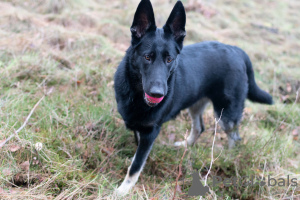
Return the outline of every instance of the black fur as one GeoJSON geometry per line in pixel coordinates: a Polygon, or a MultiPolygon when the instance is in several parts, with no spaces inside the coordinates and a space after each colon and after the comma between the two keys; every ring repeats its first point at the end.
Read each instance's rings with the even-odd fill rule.
{"type": "Polygon", "coordinates": [[[259,103],[272,104],[272,97],[256,85],[251,62],[246,53],[238,47],[228,45],[217,42],[203,42],[183,47],[183,41],[185,34],[185,23],[186,17],[183,5],[179,0],[176,4],[166,24],[163,28],[157,28],[155,24],[153,10],[149,0],[142,0],[137,9],[131,29],[132,35],[132,44],[127,51],[115,74],[114,82],[115,84],[115,94],[118,106],[118,110],[123,118],[127,127],[134,131],[138,131],[140,135],[139,143],[136,155],[130,170],[130,174],[133,174],[140,169],[147,156],[145,152],[151,149],[153,143],[159,132],[161,125],[165,122],[176,117],[182,109],[188,108],[200,99],[206,97],[212,101],[215,111],[219,117],[223,108],[222,119],[225,122],[232,122],[237,125],[241,118],[244,106],[244,102],[246,98],[259,103]],[[149,106],[145,100],[144,93],[150,94],[154,87],[164,98],[160,103],[149,106]],[[145,56],[149,56],[151,60],[147,60],[145,56]],[[170,63],[166,61],[172,59],[170,63]]]}

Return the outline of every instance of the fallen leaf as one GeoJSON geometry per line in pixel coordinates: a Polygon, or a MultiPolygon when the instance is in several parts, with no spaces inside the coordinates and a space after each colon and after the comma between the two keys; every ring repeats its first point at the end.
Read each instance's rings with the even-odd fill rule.
{"type": "Polygon", "coordinates": [[[9,148],[9,149],[11,152],[15,152],[20,149],[20,146],[16,145],[11,145],[9,148]]]}
{"type": "Polygon", "coordinates": [[[298,135],[300,131],[300,127],[298,127],[292,131],[292,135],[294,136],[298,136],[298,135]]]}
{"type": "Polygon", "coordinates": [[[30,164],[29,161],[24,161],[26,162],[23,162],[20,166],[22,170],[28,171],[29,169],[30,164]]]}

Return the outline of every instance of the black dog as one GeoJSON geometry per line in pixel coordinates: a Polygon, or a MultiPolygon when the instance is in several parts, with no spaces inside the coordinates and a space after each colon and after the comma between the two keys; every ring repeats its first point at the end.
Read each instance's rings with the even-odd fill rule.
{"type": "MultiPolygon", "coordinates": [[[[186,34],[185,29],[186,17],[183,5],[180,1],[176,3],[165,25],[161,28],[156,27],[152,5],[149,0],[142,0],[137,8],[131,28],[132,38],[131,44],[118,68],[114,78],[115,88],[115,94],[118,106],[118,110],[123,118],[127,127],[134,131],[138,143],[138,147],[124,181],[116,192],[125,195],[136,182],[163,123],[176,117],[182,109],[188,108],[192,119],[192,130],[187,142],[191,146],[204,130],[202,119],[202,114],[207,103],[211,100],[217,119],[222,115],[220,123],[223,130],[227,133],[230,147],[234,146],[235,141],[240,140],[238,129],[244,106],[244,102],[246,98],[258,103],[272,104],[272,97],[256,85],[250,59],[244,51],[237,47],[215,42],[204,42],[183,47],[183,41],[186,34]]],[[[182,145],[184,142],[177,142],[176,145],[182,145]]]]}

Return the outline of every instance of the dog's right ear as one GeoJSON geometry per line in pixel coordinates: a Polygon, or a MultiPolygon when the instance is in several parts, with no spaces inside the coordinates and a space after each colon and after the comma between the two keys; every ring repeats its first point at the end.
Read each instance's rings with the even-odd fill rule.
{"type": "Polygon", "coordinates": [[[141,0],[135,13],[134,18],[132,25],[130,29],[132,34],[132,45],[137,44],[147,31],[154,31],[157,29],[156,28],[153,9],[150,0],[141,0]]]}

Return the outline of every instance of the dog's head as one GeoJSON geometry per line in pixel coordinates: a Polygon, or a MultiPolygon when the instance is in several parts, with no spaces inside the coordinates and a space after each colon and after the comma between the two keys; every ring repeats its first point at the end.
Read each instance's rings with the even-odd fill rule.
{"type": "Polygon", "coordinates": [[[150,106],[154,106],[161,102],[168,91],[168,79],[176,67],[176,59],[182,48],[184,38],[186,34],[185,29],[186,17],[183,5],[180,1],[176,3],[167,21],[163,28],[157,28],[155,22],[153,10],[150,0],[142,0],[137,8],[131,28],[132,38],[131,44],[134,49],[132,63],[136,70],[141,74],[144,93],[146,103],[150,106]]]}

